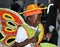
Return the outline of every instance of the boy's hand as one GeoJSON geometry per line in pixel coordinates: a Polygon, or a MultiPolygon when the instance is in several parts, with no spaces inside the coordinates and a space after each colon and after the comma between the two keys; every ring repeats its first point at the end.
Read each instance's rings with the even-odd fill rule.
{"type": "Polygon", "coordinates": [[[38,40],[38,37],[37,36],[33,36],[35,37],[31,38],[31,42],[34,43],[38,40]]]}

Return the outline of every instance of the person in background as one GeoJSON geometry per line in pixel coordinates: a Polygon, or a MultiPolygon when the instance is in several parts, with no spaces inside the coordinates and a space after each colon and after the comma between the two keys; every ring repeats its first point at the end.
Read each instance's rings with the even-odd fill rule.
{"type": "MultiPolygon", "coordinates": [[[[24,6],[25,2],[22,0],[16,0],[12,3],[11,8],[11,10],[15,11],[19,13],[23,12],[24,10],[24,6]]],[[[25,17],[22,13],[21,15],[26,22],[25,17]]]]}
{"type": "Polygon", "coordinates": [[[56,21],[57,9],[54,4],[55,3],[52,3],[48,5],[47,14],[46,24],[45,27],[46,25],[45,32],[47,36],[47,42],[52,43],[56,45],[57,45],[58,33],[57,35],[56,26],[56,21]],[[52,37],[48,37],[48,34],[52,35],[50,36],[52,37]],[[53,10],[54,10],[54,11],[53,12],[53,10]]]}
{"type": "Polygon", "coordinates": [[[60,0],[53,0],[55,1],[51,4],[49,4],[47,12],[48,17],[47,20],[47,25],[48,29],[47,27],[48,31],[52,31],[52,38],[50,40],[51,43],[58,45],[58,47],[60,47],[60,33],[58,32],[60,32],[59,28],[60,30],[59,25],[60,19],[59,21],[60,17],[60,4],[59,6],[60,0]]]}
{"type": "Polygon", "coordinates": [[[17,12],[19,11],[20,5],[16,3],[14,3],[13,5],[12,3],[11,9],[17,12]]]}
{"type": "Polygon", "coordinates": [[[59,47],[60,47],[60,0],[57,0],[56,5],[57,9],[57,13],[56,24],[56,28],[58,35],[58,44],[57,42],[58,46],[59,47]]]}
{"type": "Polygon", "coordinates": [[[17,0],[13,2],[11,6],[11,9],[17,12],[23,12],[23,8],[24,4],[23,6],[23,1],[21,1],[17,0]]]}

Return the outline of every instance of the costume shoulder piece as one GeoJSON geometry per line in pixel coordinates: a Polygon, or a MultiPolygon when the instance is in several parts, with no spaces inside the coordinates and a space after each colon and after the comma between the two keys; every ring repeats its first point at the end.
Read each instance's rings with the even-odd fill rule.
{"type": "Polygon", "coordinates": [[[21,24],[25,23],[22,17],[21,18],[21,14],[20,16],[17,12],[15,12],[9,9],[4,8],[0,8],[0,42],[2,42],[2,40],[5,44],[10,45],[13,43],[14,43],[17,30],[15,29],[17,29],[17,25],[23,25],[21,24]]]}

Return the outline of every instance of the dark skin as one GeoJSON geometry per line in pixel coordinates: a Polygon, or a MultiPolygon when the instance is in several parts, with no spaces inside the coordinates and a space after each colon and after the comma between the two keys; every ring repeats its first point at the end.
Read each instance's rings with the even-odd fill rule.
{"type": "Polygon", "coordinates": [[[41,19],[41,14],[37,14],[39,15],[36,15],[28,17],[28,19],[27,23],[31,26],[35,27],[40,23],[41,19]]]}
{"type": "MultiPolygon", "coordinates": [[[[27,22],[30,26],[37,27],[38,23],[39,24],[41,20],[41,14],[36,14],[38,15],[29,16],[27,20],[27,22]]],[[[26,39],[26,40],[20,43],[15,42],[13,46],[11,47],[23,47],[28,44],[31,43],[35,43],[37,41],[38,37],[39,36],[34,36],[34,37],[30,39],[26,39]]]]}
{"type": "Polygon", "coordinates": [[[30,39],[26,39],[26,40],[20,43],[15,42],[13,46],[11,47],[23,47],[28,44],[31,43],[32,43],[36,42],[37,36],[34,36],[34,37],[30,39]]]}

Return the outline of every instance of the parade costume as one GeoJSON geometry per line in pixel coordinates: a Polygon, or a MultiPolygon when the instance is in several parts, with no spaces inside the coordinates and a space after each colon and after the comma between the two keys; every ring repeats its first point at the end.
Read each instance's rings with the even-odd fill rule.
{"type": "MultiPolygon", "coordinates": [[[[20,43],[27,39],[30,39],[35,36],[35,33],[37,30],[38,27],[40,31],[39,30],[39,34],[38,37],[39,35],[38,39],[39,38],[36,44],[38,46],[41,41],[42,41],[44,34],[44,28],[42,24],[41,23],[39,24],[38,25],[36,28],[28,25],[28,24],[20,26],[18,29],[17,35],[16,38],[16,42],[20,43]],[[20,33],[21,30],[22,33],[20,33]],[[34,28],[35,28],[35,29],[34,30],[34,28]],[[22,36],[21,37],[21,35],[22,35],[22,36]]],[[[38,8],[36,4],[30,4],[29,6],[28,4],[26,11],[19,14],[23,14],[22,13],[26,15],[28,17],[35,14],[42,14],[42,10],[41,12],[42,8],[40,10],[39,6],[38,8]]],[[[31,46],[31,42],[30,44],[28,44],[25,46],[23,47],[33,47],[35,46],[31,46]]],[[[32,45],[33,45],[33,44],[32,43],[32,45]]]]}

